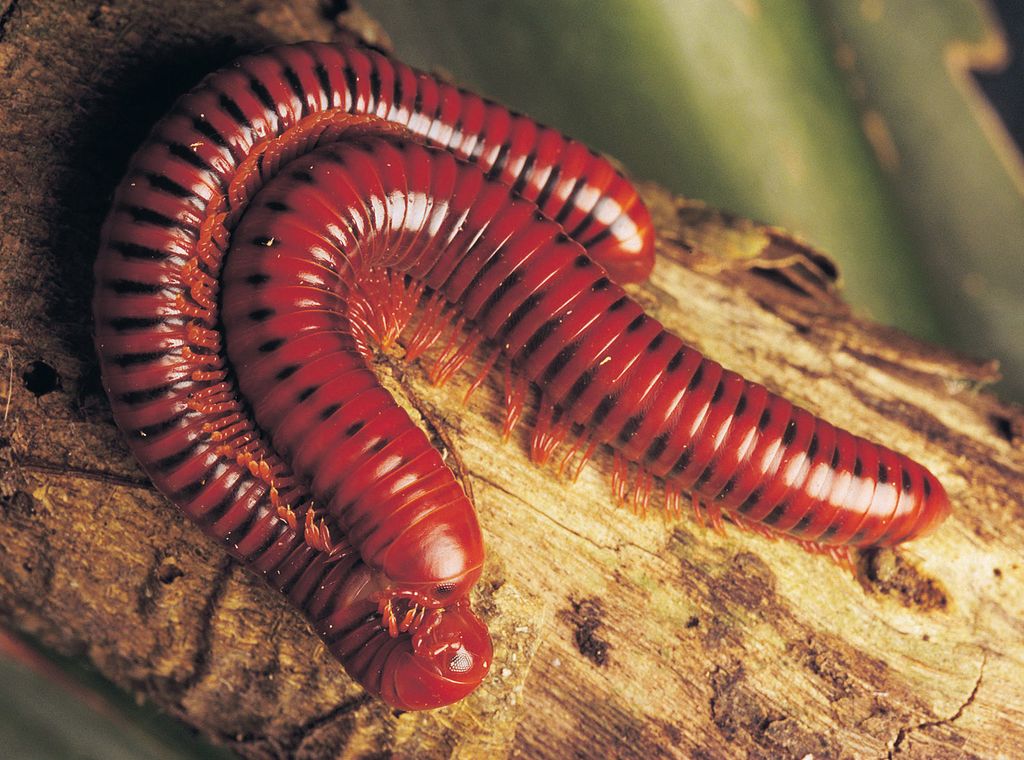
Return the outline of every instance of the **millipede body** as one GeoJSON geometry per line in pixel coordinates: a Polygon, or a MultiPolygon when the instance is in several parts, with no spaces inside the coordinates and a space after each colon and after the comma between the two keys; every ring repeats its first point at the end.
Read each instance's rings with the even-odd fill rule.
{"type": "Polygon", "coordinates": [[[700,515],[791,538],[840,556],[847,546],[887,546],[922,535],[948,514],[948,500],[934,475],[904,456],[841,430],[703,357],[644,313],[620,285],[646,278],[653,265],[653,227],[638,193],[609,162],[581,144],[491,102],[361,48],[306,43],[269,49],[209,76],[157,125],[130,165],[103,230],[94,301],[96,344],[116,419],[153,482],[195,522],[295,603],[354,679],[397,708],[426,709],[458,701],[478,685],[490,667],[491,645],[485,626],[470,609],[469,596],[485,557],[474,507],[428,438],[384,389],[372,369],[374,345],[390,346],[414,319],[404,346],[410,359],[441,343],[430,377],[443,383],[480,349],[489,357],[469,388],[475,389],[498,360],[505,369],[509,432],[521,416],[528,381],[541,392],[531,456],[543,463],[565,442],[560,464],[576,474],[600,444],[615,450],[615,496],[645,511],[655,478],[664,482],[667,509],[678,512],[681,492],[692,493],[700,515]]]}

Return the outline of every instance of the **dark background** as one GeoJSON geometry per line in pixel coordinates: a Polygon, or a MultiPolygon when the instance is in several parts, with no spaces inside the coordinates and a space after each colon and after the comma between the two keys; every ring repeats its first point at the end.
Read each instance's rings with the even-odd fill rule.
{"type": "Polygon", "coordinates": [[[1011,61],[1004,71],[996,74],[986,73],[976,74],[977,80],[1003,119],[1019,147],[1024,151],[1024,4],[1018,0],[996,0],[993,4],[1003,25],[1008,45],[1011,51],[1011,61]]]}

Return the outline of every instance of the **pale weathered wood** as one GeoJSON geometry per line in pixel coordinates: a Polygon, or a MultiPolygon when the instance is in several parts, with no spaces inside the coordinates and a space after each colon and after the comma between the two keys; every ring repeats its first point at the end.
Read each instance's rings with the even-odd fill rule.
{"type": "MultiPolygon", "coordinates": [[[[731,530],[723,537],[688,522],[640,521],[612,507],[604,456],[573,486],[526,460],[526,430],[505,446],[499,441],[500,391],[493,381],[464,409],[465,376],[440,389],[428,386],[422,368],[386,360],[381,369],[441,435],[472,492],[484,527],[490,557],[476,600],[496,643],[494,673],[469,700],[443,711],[398,716],[361,693],[286,604],[228,560],[150,487],[122,445],[101,392],[89,334],[90,269],[106,202],[132,148],[172,99],[211,68],[269,41],[331,36],[339,29],[314,0],[64,2],[60,0],[9,0],[0,12],[0,177],[0,620],[62,652],[83,654],[105,675],[247,757],[339,757],[391,752],[406,756],[505,756],[736,757],[1013,756],[1024,744],[1024,526],[1024,416],[977,390],[992,371],[857,319],[826,295],[808,299],[753,272],[708,272],[708,258],[687,247],[715,245],[716,236],[694,223],[693,208],[647,187],[662,230],[662,260],[651,283],[634,291],[651,312],[707,353],[844,426],[905,451],[931,466],[950,491],[956,514],[936,535],[900,550],[863,557],[857,579],[795,547],[731,530]]],[[[793,250],[787,239],[753,227],[771,254],[793,250]]]]}

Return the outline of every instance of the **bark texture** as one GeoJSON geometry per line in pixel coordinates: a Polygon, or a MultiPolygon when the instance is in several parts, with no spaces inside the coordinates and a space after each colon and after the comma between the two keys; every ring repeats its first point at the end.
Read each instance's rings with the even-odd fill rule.
{"type": "MultiPolygon", "coordinates": [[[[105,206],[132,150],[173,99],[210,70],[268,42],[339,36],[344,25],[313,0],[181,0],[175,3],[0,0],[0,248],[0,621],[61,652],[86,656],[106,676],[246,757],[482,756],[751,757],[1007,757],[1024,743],[1024,415],[978,390],[995,375],[991,365],[967,361],[857,318],[834,297],[826,261],[778,231],[732,220],[648,186],[645,191],[659,222],[661,259],[652,282],[633,291],[651,312],[703,352],[849,429],[903,451],[929,465],[949,490],[955,514],[935,535],[905,548],[861,557],[857,578],[793,545],[731,530],[722,536],[687,521],[639,520],[612,505],[609,458],[602,455],[575,486],[527,462],[527,430],[500,443],[501,391],[492,379],[465,410],[466,374],[441,389],[429,386],[422,367],[385,360],[381,368],[444,441],[475,499],[490,555],[475,602],[495,637],[495,664],[483,687],[460,705],[427,714],[395,714],[356,688],[289,606],[227,558],[150,486],[123,446],[101,389],[90,337],[91,269],[105,206]],[[748,256],[739,267],[710,254],[733,249],[748,256]]],[[[357,21],[362,34],[379,34],[365,18],[357,21]]]]}

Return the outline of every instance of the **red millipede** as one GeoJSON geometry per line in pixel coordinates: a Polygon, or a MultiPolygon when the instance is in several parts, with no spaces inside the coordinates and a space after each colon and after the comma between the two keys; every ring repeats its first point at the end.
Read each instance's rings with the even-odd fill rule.
{"type": "Polygon", "coordinates": [[[424,312],[405,349],[411,359],[439,340],[445,344],[430,376],[443,383],[483,344],[492,356],[469,388],[477,387],[500,353],[506,360],[507,434],[521,415],[526,380],[540,388],[541,402],[530,455],[543,463],[570,434],[576,440],[560,460],[577,474],[600,443],[616,450],[613,491],[640,511],[647,508],[653,477],[665,481],[667,508],[678,513],[680,491],[693,493],[698,516],[791,537],[841,557],[847,546],[887,546],[926,533],[948,513],[947,495],[931,473],[906,457],[844,432],[703,357],[644,313],[619,284],[646,278],[653,265],[653,227],[636,190],[605,158],[547,127],[369,50],[312,43],[271,48],[207,77],[158,124],[131,163],[104,228],[96,267],[95,330],[105,387],[133,452],[159,489],[236,557],[292,599],[353,677],[396,708],[422,709],[449,704],[473,690],[489,669],[492,648],[485,628],[470,609],[467,595],[482,571],[483,542],[472,504],[427,437],[383,388],[372,369],[372,344],[392,345],[422,302],[424,312]]]}

